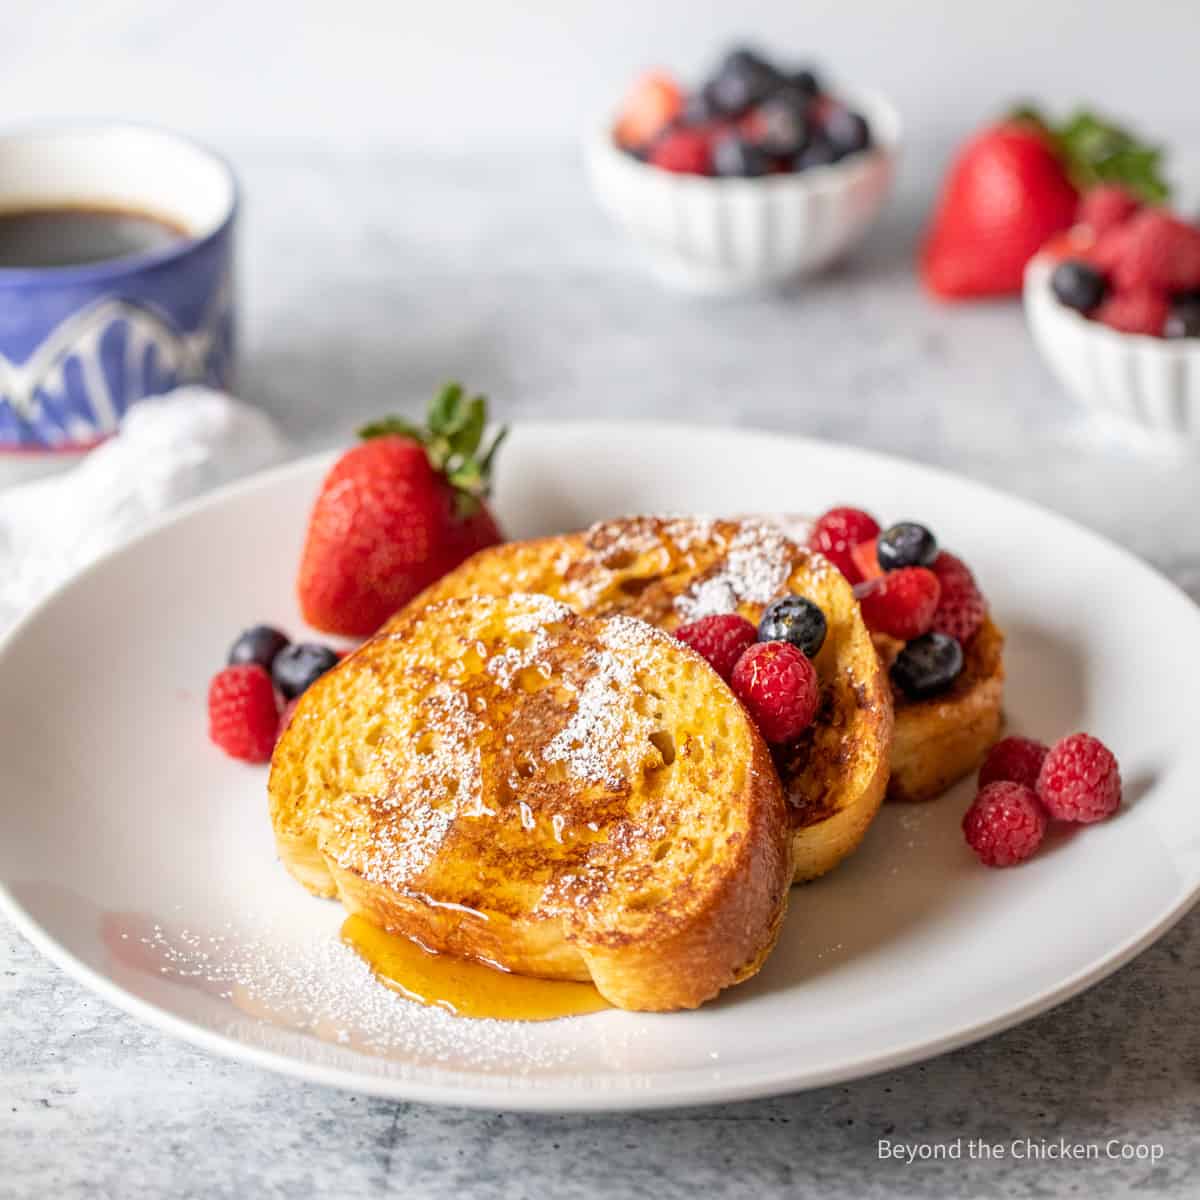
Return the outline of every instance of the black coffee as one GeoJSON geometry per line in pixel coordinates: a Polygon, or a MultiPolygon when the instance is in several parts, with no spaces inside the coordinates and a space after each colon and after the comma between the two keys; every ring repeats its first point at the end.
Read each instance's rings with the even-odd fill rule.
{"type": "Polygon", "coordinates": [[[80,205],[0,211],[0,268],[62,267],[100,262],[157,250],[189,237],[185,229],[158,216],[132,209],[89,207],[80,205]]]}

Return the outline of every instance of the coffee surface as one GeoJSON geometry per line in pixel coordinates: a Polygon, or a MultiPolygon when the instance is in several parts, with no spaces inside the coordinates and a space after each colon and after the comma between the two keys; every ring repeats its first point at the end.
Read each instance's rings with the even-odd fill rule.
{"type": "Polygon", "coordinates": [[[81,205],[0,210],[0,268],[65,267],[106,261],[155,251],[186,239],[189,235],[184,228],[156,215],[132,209],[89,207],[81,205]]]}

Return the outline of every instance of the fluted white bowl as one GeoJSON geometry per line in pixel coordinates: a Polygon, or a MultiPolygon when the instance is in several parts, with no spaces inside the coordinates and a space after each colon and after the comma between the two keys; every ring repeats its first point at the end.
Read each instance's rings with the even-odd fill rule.
{"type": "Polygon", "coordinates": [[[602,207],[643,247],[656,274],[669,284],[691,292],[721,294],[769,289],[822,270],[858,243],[877,217],[890,190],[900,132],[899,116],[888,102],[873,93],[842,94],[847,102],[870,122],[873,148],[828,166],[752,179],[714,178],[673,173],[639,161],[616,146],[608,123],[588,146],[588,160],[594,191],[602,207]]]}
{"type": "Polygon", "coordinates": [[[1049,285],[1056,259],[1042,253],[1027,265],[1024,281],[1024,304],[1029,325],[1038,350],[1068,393],[1082,404],[1104,414],[1121,418],[1161,435],[1200,442],[1200,339],[1166,339],[1120,332],[1084,316],[1058,301],[1049,285]]]}

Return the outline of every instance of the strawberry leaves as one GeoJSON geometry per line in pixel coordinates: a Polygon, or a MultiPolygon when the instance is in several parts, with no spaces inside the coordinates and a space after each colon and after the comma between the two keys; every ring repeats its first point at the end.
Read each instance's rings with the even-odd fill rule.
{"type": "Polygon", "coordinates": [[[1062,126],[1052,126],[1037,109],[1031,106],[1023,106],[1014,111],[1013,118],[1036,126],[1054,148],[1064,163],[1073,183],[1082,193],[1101,183],[1120,185],[1144,202],[1158,204],[1168,199],[1169,188],[1161,173],[1163,148],[1144,143],[1128,130],[1085,109],[1077,110],[1062,126]]]}
{"type": "Polygon", "coordinates": [[[461,384],[449,382],[431,401],[425,428],[401,416],[389,416],[370,423],[359,430],[359,436],[364,439],[395,435],[411,438],[424,446],[433,468],[443,474],[455,490],[456,507],[459,517],[469,517],[477,511],[481,502],[490,492],[491,470],[497,450],[508,432],[507,427],[500,428],[487,446],[483,448],[487,414],[487,401],[483,395],[468,396],[461,384]]]}

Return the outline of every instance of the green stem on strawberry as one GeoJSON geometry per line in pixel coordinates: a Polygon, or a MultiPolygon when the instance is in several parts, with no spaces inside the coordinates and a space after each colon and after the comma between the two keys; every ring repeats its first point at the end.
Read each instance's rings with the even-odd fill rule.
{"type": "Polygon", "coordinates": [[[1072,182],[1081,193],[1101,183],[1120,185],[1143,201],[1155,204],[1165,202],[1169,196],[1169,187],[1161,173],[1163,149],[1139,141],[1131,132],[1084,109],[1077,110],[1063,125],[1055,127],[1033,105],[1023,105],[1013,111],[1012,118],[1033,124],[1053,146],[1064,164],[1072,182]]]}
{"type": "Polygon", "coordinates": [[[368,423],[357,432],[363,440],[392,435],[411,438],[425,447],[431,466],[444,475],[454,489],[457,515],[464,518],[472,516],[490,493],[492,467],[497,450],[508,433],[507,427],[501,427],[480,455],[487,415],[487,401],[483,395],[468,396],[460,383],[448,383],[431,401],[425,428],[401,416],[390,416],[368,423]]]}

